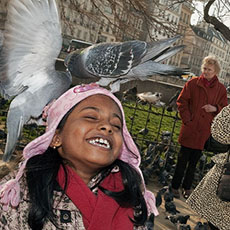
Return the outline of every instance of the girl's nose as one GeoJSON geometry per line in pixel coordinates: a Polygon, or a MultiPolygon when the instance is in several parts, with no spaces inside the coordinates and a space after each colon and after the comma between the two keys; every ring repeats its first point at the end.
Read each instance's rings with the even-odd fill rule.
{"type": "Polygon", "coordinates": [[[100,124],[99,125],[99,129],[102,131],[108,132],[110,134],[113,132],[112,127],[108,122],[104,122],[100,124]]]}

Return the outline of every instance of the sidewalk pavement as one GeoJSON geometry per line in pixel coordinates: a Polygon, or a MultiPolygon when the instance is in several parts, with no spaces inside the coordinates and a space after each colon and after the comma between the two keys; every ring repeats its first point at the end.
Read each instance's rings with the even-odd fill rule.
{"type": "MultiPolygon", "coordinates": [[[[206,222],[205,220],[201,218],[193,211],[192,211],[186,203],[185,200],[181,194],[181,198],[179,199],[174,198],[174,202],[178,211],[180,211],[181,212],[176,215],[181,215],[185,216],[186,215],[190,215],[190,219],[186,222],[191,226],[191,230],[193,230],[195,227],[198,221],[202,222],[202,223],[206,222]]],[[[162,196],[162,203],[159,208],[158,206],[159,216],[155,217],[154,230],[176,230],[178,229],[176,225],[170,222],[170,220],[166,219],[166,217],[171,214],[166,213],[164,206],[164,200],[162,196]]],[[[158,183],[157,178],[155,178],[151,180],[147,186],[147,188],[151,191],[156,195],[157,193],[163,186],[158,183]]]]}

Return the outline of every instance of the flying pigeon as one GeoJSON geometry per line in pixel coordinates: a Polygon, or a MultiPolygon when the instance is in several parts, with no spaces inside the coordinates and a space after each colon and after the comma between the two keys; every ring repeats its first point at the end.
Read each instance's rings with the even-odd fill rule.
{"type": "Polygon", "coordinates": [[[41,115],[44,107],[49,103],[62,94],[70,87],[72,80],[71,74],[67,72],[57,72],[55,69],[55,61],[62,47],[62,40],[61,29],[58,12],[55,0],[12,0],[9,1],[7,21],[5,25],[5,30],[3,36],[3,44],[0,55],[0,93],[6,99],[13,99],[10,104],[7,116],[7,138],[5,150],[3,157],[3,161],[9,161],[14,150],[24,124],[29,123],[36,119],[39,124],[41,124],[41,115]]]}
{"type": "Polygon", "coordinates": [[[129,41],[121,43],[105,43],[94,45],[85,49],[79,54],[75,52],[68,55],[65,61],[67,70],[64,72],[55,71],[55,62],[60,52],[62,45],[61,25],[55,0],[10,0],[8,4],[8,13],[3,36],[3,45],[0,49],[0,94],[6,99],[13,99],[10,105],[7,117],[7,140],[5,150],[3,156],[3,161],[9,161],[16,145],[24,124],[36,122],[41,125],[41,116],[44,107],[65,92],[70,86],[72,82],[72,78],[71,74],[79,78],[92,78],[92,81],[99,80],[98,83],[103,86],[110,84],[112,92],[118,91],[121,83],[136,79],[144,80],[153,74],[174,75],[181,75],[184,71],[176,67],[159,63],[182,50],[184,45],[171,47],[181,36],[178,36],[164,40],[148,43],[141,41],[129,41]]]}
{"type": "Polygon", "coordinates": [[[158,92],[154,93],[150,92],[144,92],[142,93],[138,93],[137,96],[138,97],[140,101],[147,102],[151,104],[155,104],[160,101],[161,97],[162,99],[162,94],[158,92]]]}
{"type": "Polygon", "coordinates": [[[117,92],[120,88],[120,84],[133,80],[145,80],[149,78],[149,76],[156,74],[167,75],[181,75],[188,72],[177,67],[163,64],[161,62],[176,54],[184,48],[184,45],[172,46],[180,37],[179,35],[172,38],[152,42],[138,41],[138,40],[122,42],[104,43],[95,44],[86,48],[80,52],[78,51],[74,51],[67,56],[65,60],[65,64],[71,74],[80,78],[86,78],[99,79],[98,83],[103,86],[110,86],[112,92],[117,92]]]}

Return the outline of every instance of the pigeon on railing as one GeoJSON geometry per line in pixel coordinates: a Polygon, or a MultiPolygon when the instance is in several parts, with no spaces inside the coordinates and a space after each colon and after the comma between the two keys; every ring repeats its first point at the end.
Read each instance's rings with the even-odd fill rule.
{"type": "Polygon", "coordinates": [[[136,95],[137,93],[137,88],[136,86],[123,92],[123,101],[136,101],[137,97],[136,95]]]}
{"type": "Polygon", "coordinates": [[[168,105],[166,109],[168,112],[176,111],[177,110],[177,106],[176,102],[179,95],[181,91],[182,90],[180,90],[176,91],[176,92],[169,100],[168,105]]]}
{"type": "Polygon", "coordinates": [[[153,93],[151,92],[144,92],[142,93],[138,93],[137,96],[139,100],[139,102],[146,102],[150,104],[155,104],[160,101],[161,97],[162,99],[162,94],[158,92],[153,93]]]}

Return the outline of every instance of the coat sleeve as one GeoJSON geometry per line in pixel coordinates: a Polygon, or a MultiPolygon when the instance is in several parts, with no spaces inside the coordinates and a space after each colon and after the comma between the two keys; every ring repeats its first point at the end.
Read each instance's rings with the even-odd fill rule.
{"type": "Polygon", "coordinates": [[[189,109],[189,105],[191,97],[191,85],[187,82],[181,92],[179,96],[178,97],[177,102],[178,110],[180,114],[181,119],[184,124],[186,124],[191,121],[192,118],[191,113],[189,109]]]}
{"type": "Polygon", "coordinates": [[[213,138],[221,143],[226,144],[230,144],[230,125],[229,127],[230,121],[230,105],[224,107],[221,111],[214,119],[211,126],[211,131],[213,138]]]}
{"type": "Polygon", "coordinates": [[[220,91],[217,103],[215,106],[216,106],[217,110],[215,113],[216,113],[215,115],[219,113],[224,107],[228,105],[227,94],[226,88],[222,85],[221,84],[220,91]]]}
{"type": "MultiPolygon", "coordinates": [[[[19,213],[21,213],[16,209],[18,208],[12,208],[10,205],[6,210],[4,207],[2,203],[0,203],[0,229],[11,230],[16,230],[21,229],[19,225],[20,220],[19,222],[20,217],[19,213]]],[[[15,177],[15,173],[13,172],[11,172],[11,173],[2,178],[0,182],[0,186],[5,183],[9,180],[15,177]]],[[[27,230],[27,228],[24,228],[24,230],[27,230]]]]}

